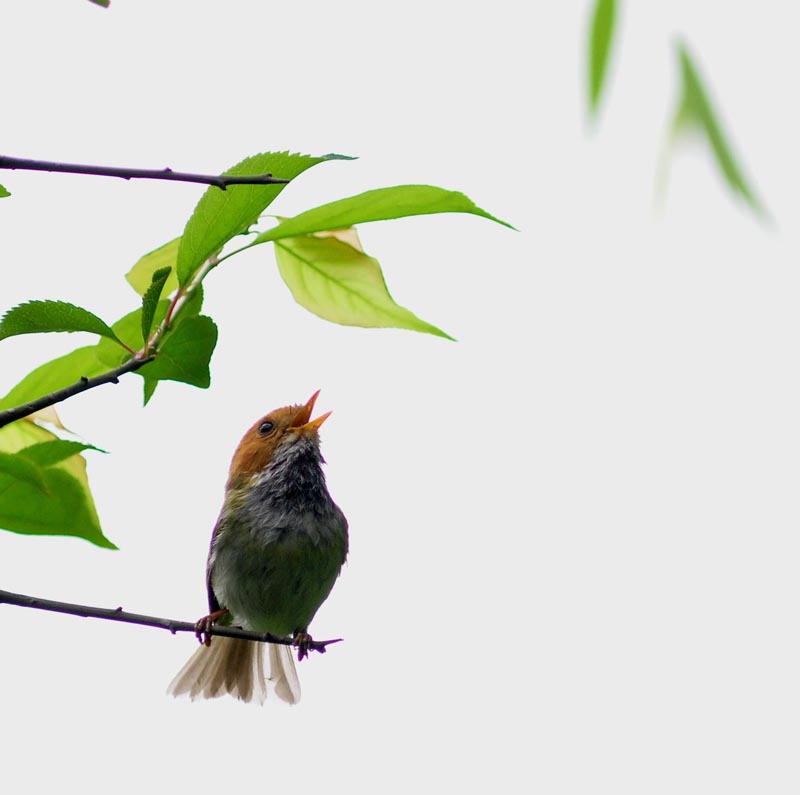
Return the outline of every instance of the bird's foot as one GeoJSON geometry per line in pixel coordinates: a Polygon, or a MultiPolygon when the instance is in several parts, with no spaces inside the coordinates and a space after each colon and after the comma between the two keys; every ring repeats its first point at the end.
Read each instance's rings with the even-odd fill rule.
{"type": "Polygon", "coordinates": [[[308,656],[309,649],[313,641],[312,636],[306,632],[302,631],[294,634],[293,639],[293,646],[298,650],[298,661],[303,661],[301,660],[308,656]]]}
{"type": "Polygon", "coordinates": [[[213,612],[198,620],[195,625],[195,631],[198,642],[206,646],[210,646],[211,642],[211,636],[209,630],[216,621],[228,612],[227,607],[213,612]]]}

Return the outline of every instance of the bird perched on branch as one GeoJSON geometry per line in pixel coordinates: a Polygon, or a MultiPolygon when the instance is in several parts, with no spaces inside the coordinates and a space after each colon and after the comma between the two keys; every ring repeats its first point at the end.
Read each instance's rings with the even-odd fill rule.
{"type": "MultiPolygon", "coordinates": [[[[347,520],[330,497],[323,472],[318,429],[331,413],[310,419],[319,391],[305,403],[277,409],[258,420],[244,435],[232,459],[223,507],[213,532],[207,567],[209,615],[198,623],[199,630],[215,621],[280,636],[292,636],[300,660],[306,655],[311,638],[306,630],[321,604],[327,598],[345,560],[348,548],[347,520]]],[[[268,678],[279,698],[292,704],[299,700],[300,688],[290,646],[222,637],[206,637],[205,641],[174,678],[167,691],[176,696],[187,693],[193,698],[214,698],[227,693],[244,701],[264,701],[266,694],[263,655],[267,645],[270,671],[268,678]]]]}

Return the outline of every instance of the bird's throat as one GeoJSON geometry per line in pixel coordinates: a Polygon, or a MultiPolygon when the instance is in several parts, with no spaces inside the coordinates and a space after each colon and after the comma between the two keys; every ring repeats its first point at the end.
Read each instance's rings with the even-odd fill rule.
{"type": "Polygon", "coordinates": [[[293,443],[280,446],[268,465],[251,479],[245,501],[248,509],[262,515],[267,511],[281,514],[294,513],[324,513],[331,500],[327,490],[319,446],[313,439],[301,438],[293,443]]]}

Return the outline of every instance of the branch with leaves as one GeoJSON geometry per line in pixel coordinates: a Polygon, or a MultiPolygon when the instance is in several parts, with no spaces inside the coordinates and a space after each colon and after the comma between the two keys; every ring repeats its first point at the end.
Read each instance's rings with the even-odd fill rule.
{"type": "MultiPolygon", "coordinates": [[[[127,612],[120,608],[101,608],[34,597],[0,590],[0,603],[83,617],[93,618],[166,629],[172,633],[189,632],[199,636],[220,636],[288,646],[294,645],[294,639],[260,632],[245,630],[239,627],[214,624],[208,626],[204,623],[198,628],[199,622],[188,622],[127,612]]],[[[311,640],[308,644],[308,650],[324,653],[329,645],[340,642],[342,638],[320,641],[311,640]]]]}
{"type": "Polygon", "coordinates": [[[120,366],[103,374],[90,378],[83,376],[75,383],[40,397],[25,404],[0,412],[0,428],[18,420],[36,413],[87,390],[109,383],[117,384],[121,376],[129,372],[133,372],[151,361],[154,357],[150,356],[146,358],[134,358],[130,359],[120,366]]]}
{"type": "Polygon", "coordinates": [[[115,548],[102,532],[80,453],[93,447],[74,448],[71,459],[30,452],[41,445],[71,444],[40,424],[44,419],[59,424],[51,405],[132,372],[142,378],[146,405],[162,381],[171,380],[206,389],[210,384],[210,362],[217,340],[217,324],[202,312],[205,279],[237,254],[272,242],[279,272],[295,300],[308,311],[332,322],[352,326],[405,328],[452,340],[448,334],[393,301],[378,261],[362,250],[356,224],[438,213],[468,213],[508,226],[459,193],[428,185],[404,185],[376,189],[319,206],[262,228],[265,212],[287,184],[312,167],[328,161],[352,159],[338,155],[315,157],[279,151],[248,157],[224,173],[228,189],[208,188],[186,223],[182,234],[142,257],[125,276],[140,298],[140,306],[111,324],[83,307],[57,300],[33,300],[9,309],[0,321],[0,340],[30,333],[81,332],[95,335],[97,341],[37,367],[0,399],[0,527],[19,533],[76,535],[108,548],[115,548]],[[275,183],[239,185],[232,182],[249,174],[276,174],[275,183]]]}

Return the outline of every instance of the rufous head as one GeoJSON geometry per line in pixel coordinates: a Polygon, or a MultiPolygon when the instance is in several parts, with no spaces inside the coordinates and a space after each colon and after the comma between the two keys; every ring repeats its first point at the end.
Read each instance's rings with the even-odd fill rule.
{"type": "Polygon", "coordinates": [[[305,404],[288,406],[274,410],[257,421],[246,432],[238,446],[231,463],[229,478],[229,485],[245,480],[263,470],[270,462],[277,447],[290,434],[298,438],[310,435],[317,437],[319,428],[330,415],[330,411],[312,420],[311,415],[320,390],[317,390],[305,404]]]}

